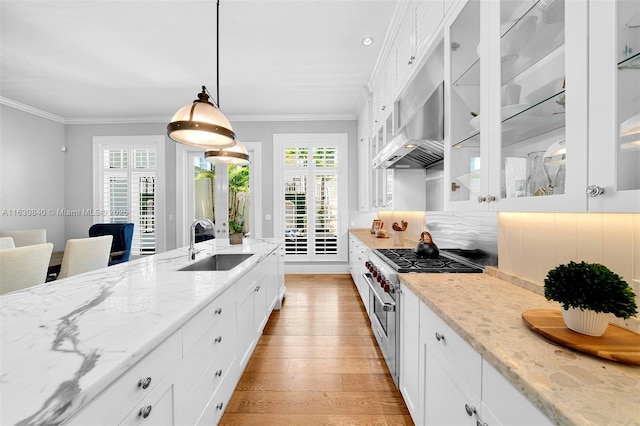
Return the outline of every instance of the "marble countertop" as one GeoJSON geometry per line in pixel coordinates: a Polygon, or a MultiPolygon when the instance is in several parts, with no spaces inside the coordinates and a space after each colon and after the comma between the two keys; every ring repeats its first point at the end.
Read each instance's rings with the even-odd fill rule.
{"type": "Polygon", "coordinates": [[[410,238],[413,236],[406,236],[403,245],[395,245],[394,240],[392,237],[392,232],[390,232],[390,238],[379,238],[372,234],[371,234],[369,229],[355,228],[357,229],[350,229],[349,233],[353,235],[370,248],[372,249],[395,248],[401,247],[404,248],[415,248],[419,238],[419,234],[415,239],[410,238]]]}
{"type": "Polygon", "coordinates": [[[193,262],[188,259],[186,247],[0,296],[0,424],[57,424],[73,415],[69,407],[81,408],[227,288],[281,244],[281,239],[245,239],[243,245],[231,245],[225,240],[212,240],[197,244],[196,249],[204,249],[196,257],[196,261],[217,253],[249,253],[256,254],[231,271],[177,271],[193,262]]]}
{"type": "MultiPolygon", "coordinates": [[[[549,341],[527,328],[523,323],[521,313],[529,309],[561,309],[558,303],[547,301],[541,293],[542,286],[505,274],[494,268],[487,268],[486,274],[399,274],[400,280],[467,342],[556,424],[595,425],[640,425],[640,368],[606,360],[572,350],[549,341]]],[[[372,249],[384,248],[368,235],[349,231],[372,249]]]]}

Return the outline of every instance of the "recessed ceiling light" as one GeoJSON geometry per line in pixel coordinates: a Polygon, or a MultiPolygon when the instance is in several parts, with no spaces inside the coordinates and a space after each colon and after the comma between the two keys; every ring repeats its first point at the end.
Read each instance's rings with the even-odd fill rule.
{"type": "Polygon", "coordinates": [[[406,144],[405,147],[405,148],[410,149],[412,149],[416,147],[416,145],[411,143],[410,144],[406,144]]]}
{"type": "Polygon", "coordinates": [[[374,41],[372,37],[366,37],[362,39],[362,44],[365,46],[370,46],[373,42],[374,41]]]}

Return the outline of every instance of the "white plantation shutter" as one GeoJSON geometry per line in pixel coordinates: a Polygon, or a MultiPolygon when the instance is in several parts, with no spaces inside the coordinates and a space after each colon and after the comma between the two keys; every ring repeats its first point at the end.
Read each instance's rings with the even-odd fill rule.
{"type": "Polygon", "coordinates": [[[134,233],[132,247],[132,254],[154,254],[156,250],[156,148],[152,146],[141,146],[133,144],[122,146],[108,146],[101,150],[102,154],[101,193],[103,213],[101,220],[110,223],[123,223],[130,222],[134,223],[134,233]]]}
{"type": "Polygon", "coordinates": [[[282,143],[278,151],[283,169],[280,175],[283,189],[279,203],[283,203],[282,212],[286,254],[289,260],[339,260],[346,249],[341,247],[342,235],[346,233],[345,215],[339,211],[340,204],[346,210],[346,178],[340,187],[340,173],[339,161],[340,143],[329,140],[325,143],[307,142],[302,137],[300,142],[282,143]]]}

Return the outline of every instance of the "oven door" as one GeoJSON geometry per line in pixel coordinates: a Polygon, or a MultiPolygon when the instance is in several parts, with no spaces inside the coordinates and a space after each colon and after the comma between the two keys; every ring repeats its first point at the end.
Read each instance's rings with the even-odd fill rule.
{"type": "Polygon", "coordinates": [[[370,309],[369,316],[373,332],[395,383],[398,385],[398,375],[396,369],[396,340],[397,336],[396,321],[396,303],[393,298],[380,287],[374,280],[372,274],[364,273],[363,277],[369,288],[369,305],[370,309]]]}

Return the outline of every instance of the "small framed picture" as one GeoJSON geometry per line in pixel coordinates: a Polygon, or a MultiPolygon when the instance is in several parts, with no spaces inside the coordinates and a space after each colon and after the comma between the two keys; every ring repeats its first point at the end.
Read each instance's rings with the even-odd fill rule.
{"type": "Polygon", "coordinates": [[[370,233],[374,234],[379,230],[383,229],[383,221],[379,219],[374,219],[372,225],[370,233]]]}

